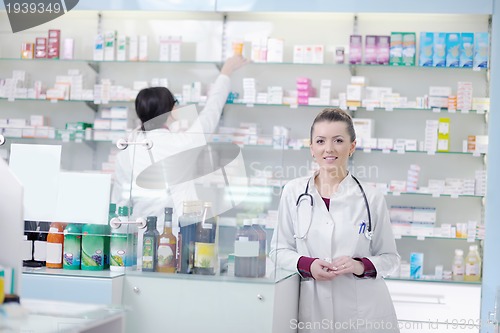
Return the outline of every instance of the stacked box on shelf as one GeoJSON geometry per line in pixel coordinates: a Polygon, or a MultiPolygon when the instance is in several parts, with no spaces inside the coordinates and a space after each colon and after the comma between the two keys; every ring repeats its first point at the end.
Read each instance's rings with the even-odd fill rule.
{"type": "Polygon", "coordinates": [[[296,79],[297,97],[297,103],[300,105],[308,105],[309,103],[309,98],[315,96],[315,90],[312,86],[311,80],[308,78],[304,77],[300,77],[296,79]]]}

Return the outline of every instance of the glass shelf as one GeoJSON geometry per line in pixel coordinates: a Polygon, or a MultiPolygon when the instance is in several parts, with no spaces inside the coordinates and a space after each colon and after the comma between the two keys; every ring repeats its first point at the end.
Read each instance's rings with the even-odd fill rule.
{"type": "MultiPolygon", "coordinates": [[[[283,66],[314,66],[319,67],[323,66],[345,68],[355,67],[366,68],[390,68],[401,69],[434,70],[457,70],[464,71],[468,70],[474,72],[483,72],[488,70],[490,68],[454,67],[439,67],[417,66],[397,66],[373,64],[353,64],[345,63],[341,64],[333,63],[306,63],[284,62],[252,62],[252,65],[263,66],[274,66],[278,65],[283,66]]],[[[59,59],[37,58],[30,59],[14,58],[0,58],[0,61],[50,61],[54,62],[58,61],[63,62],[101,63],[128,63],[145,64],[149,63],[156,64],[198,64],[219,65],[222,63],[218,61],[202,61],[192,60],[170,61],[151,60],[141,61],[136,61],[126,60],[122,61],[116,60],[103,60],[81,59],[59,59]]]]}
{"type": "MultiPolygon", "coordinates": [[[[388,150],[382,149],[360,148],[356,148],[356,151],[360,151],[366,153],[376,152],[389,153],[403,154],[408,153],[424,154],[429,155],[472,155],[477,157],[485,155],[485,153],[462,152],[456,151],[452,151],[442,152],[438,151],[434,152],[423,151],[411,150],[406,150],[402,151],[391,149],[386,149],[388,150]]],[[[304,147],[305,150],[305,148],[309,149],[309,147],[304,147]]]]}
{"type": "MultiPolygon", "coordinates": [[[[400,235],[395,237],[396,240],[403,239],[415,239],[422,240],[426,239],[441,240],[447,240],[464,241],[468,241],[468,238],[447,237],[441,236],[427,236],[407,235],[400,235]]],[[[481,241],[484,239],[475,238],[474,241],[476,242],[481,241]]]]}
{"type": "Polygon", "coordinates": [[[474,282],[466,281],[443,280],[429,279],[421,279],[401,278],[397,278],[387,277],[389,278],[385,278],[385,280],[394,281],[399,281],[420,282],[424,282],[422,283],[429,282],[437,283],[450,284],[471,285],[481,285],[481,281],[474,282]]]}
{"type": "Polygon", "coordinates": [[[461,195],[441,194],[424,193],[414,192],[401,192],[389,191],[385,194],[388,195],[396,196],[405,195],[426,196],[435,197],[442,197],[461,198],[482,198],[485,196],[473,195],[461,195]]]}
{"type": "Polygon", "coordinates": [[[82,277],[104,278],[109,279],[122,276],[126,273],[123,272],[118,272],[107,270],[98,271],[82,270],[55,269],[43,267],[34,268],[28,267],[22,267],[22,274],[32,274],[54,276],[82,277]]]}
{"type": "MultiPolygon", "coordinates": [[[[469,112],[464,112],[458,111],[454,112],[450,112],[446,109],[439,109],[439,112],[437,110],[437,108],[393,108],[394,109],[379,108],[369,109],[365,107],[346,107],[350,111],[375,111],[398,112],[413,111],[422,112],[426,112],[440,113],[440,112],[454,114],[484,114],[486,111],[476,110],[469,110],[469,112]]],[[[272,107],[286,107],[291,109],[295,109],[303,107],[310,108],[318,108],[337,107],[339,106],[325,105],[316,105],[294,104],[280,104],[258,103],[253,103],[234,102],[230,103],[227,103],[227,105],[232,105],[245,106],[250,108],[259,106],[272,107]]]]}

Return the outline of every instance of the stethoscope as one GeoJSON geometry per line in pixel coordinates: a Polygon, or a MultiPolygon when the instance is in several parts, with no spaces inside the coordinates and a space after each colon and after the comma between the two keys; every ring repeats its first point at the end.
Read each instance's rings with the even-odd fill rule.
{"type": "MultiPolygon", "coordinates": [[[[351,175],[352,178],[356,181],[363,196],[368,217],[368,226],[364,220],[360,225],[359,234],[364,233],[365,237],[369,240],[371,240],[373,236],[371,217],[370,209],[367,197],[365,192],[362,186],[355,176],[351,175]]],[[[303,236],[299,236],[298,233],[293,235],[295,239],[302,239],[300,240],[306,239],[312,224],[312,211],[314,203],[313,196],[308,192],[309,186],[310,180],[311,182],[312,176],[308,181],[306,185],[304,193],[299,195],[296,203],[297,211],[297,217],[300,203],[305,200],[309,200],[311,208],[311,212],[310,217],[308,228],[303,236]]]]}

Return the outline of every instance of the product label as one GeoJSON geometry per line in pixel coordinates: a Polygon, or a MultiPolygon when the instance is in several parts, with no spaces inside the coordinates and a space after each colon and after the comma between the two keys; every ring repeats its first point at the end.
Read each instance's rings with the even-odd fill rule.
{"type": "Polygon", "coordinates": [[[467,263],[465,267],[465,275],[470,276],[475,276],[479,275],[479,265],[476,263],[471,264],[467,263]]]}
{"type": "Polygon", "coordinates": [[[62,263],[62,254],[63,244],[59,243],[47,243],[46,248],[47,251],[46,258],[47,263],[59,264],[62,263]]]}
{"type": "Polygon", "coordinates": [[[175,261],[175,256],[174,254],[176,250],[174,246],[174,244],[168,244],[164,245],[160,245],[158,248],[158,267],[164,267],[162,268],[170,267],[174,267],[175,261]]]}
{"type": "Polygon", "coordinates": [[[154,249],[153,250],[154,244],[154,239],[151,237],[144,237],[143,242],[143,248],[142,265],[143,269],[153,269],[154,267],[153,257],[154,249]]]}
{"type": "Polygon", "coordinates": [[[82,256],[81,262],[82,266],[93,267],[103,267],[104,238],[103,236],[94,236],[84,235],[82,238],[82,252],[81,256],[82,256]]]}
{"type": "Polygon", "coordinates": [[[81,241],[81,237],[79,236],[74,237],[66,236],[64,242],[64,253],[63,257],[64,261],[63,264],[66,266],[80,266],[81,262],[81,255],[80,251],[81,241]]]}
{"type": "Polygon", "coordinates": [[[249,239],[246,237],[239,237],[239,240],[235,242],[235,250],[234,252],[235,256],[242,257],[258,257],[259,253],[259,242],[257,241],[243,241],[240,239],[245,238],[249,239]]]}
{"type": "Polygon", "coordinates": [[[47,242],[43,241],[34,241],[34,260],[39,261],[46,261],[47,250],[46,249],[47,242]]]}
{"type": "Polygon", "coordinates": [[[127,234],[118,234],[116,235],[112,235],[110,243],[110,254],[111,258],[110,263],[111,266],[115,266],[122,267],[126,266],[127,258],[127,234]]]}
{"type": "Polygon", "coordinates": [[[195,242],[195,262],[193,266],[203,268],[214,268],[215,264],[215,243],[205,243],[195,242]]]}

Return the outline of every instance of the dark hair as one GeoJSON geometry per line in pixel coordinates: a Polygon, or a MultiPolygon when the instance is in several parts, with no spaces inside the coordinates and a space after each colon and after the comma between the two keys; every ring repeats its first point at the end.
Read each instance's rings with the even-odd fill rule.
{"type": "Polygon", "coordinates": [[[326,108],[319,113],[315,118],[311,126],[310,133],[310,139],[312,143],[312,136],[314,127],[316,123],[321,122],[345,122],[347,126],[347,129],[349,133],[351,141],[352,143],[356,138],[356,136],[351,116],[345,111],[339,108],[326,108]]]}
{"type": "MultiPolygon", "coordinates": [[[[141,122],[141,126],[143,130],[146,130],[145,123],[169,112],[172,110],[176,102],[176,100],[170,90],[164,87],[154,87],[143,89],[139,92],[135,100],[135,105],[136,113],[141,122]]],[[[162,126],[150,124],[152,125],[147,128],[152,129],[161,127],[162,126]]],[[[164,121],[160,122],[164,124],[164,121]]]]}

